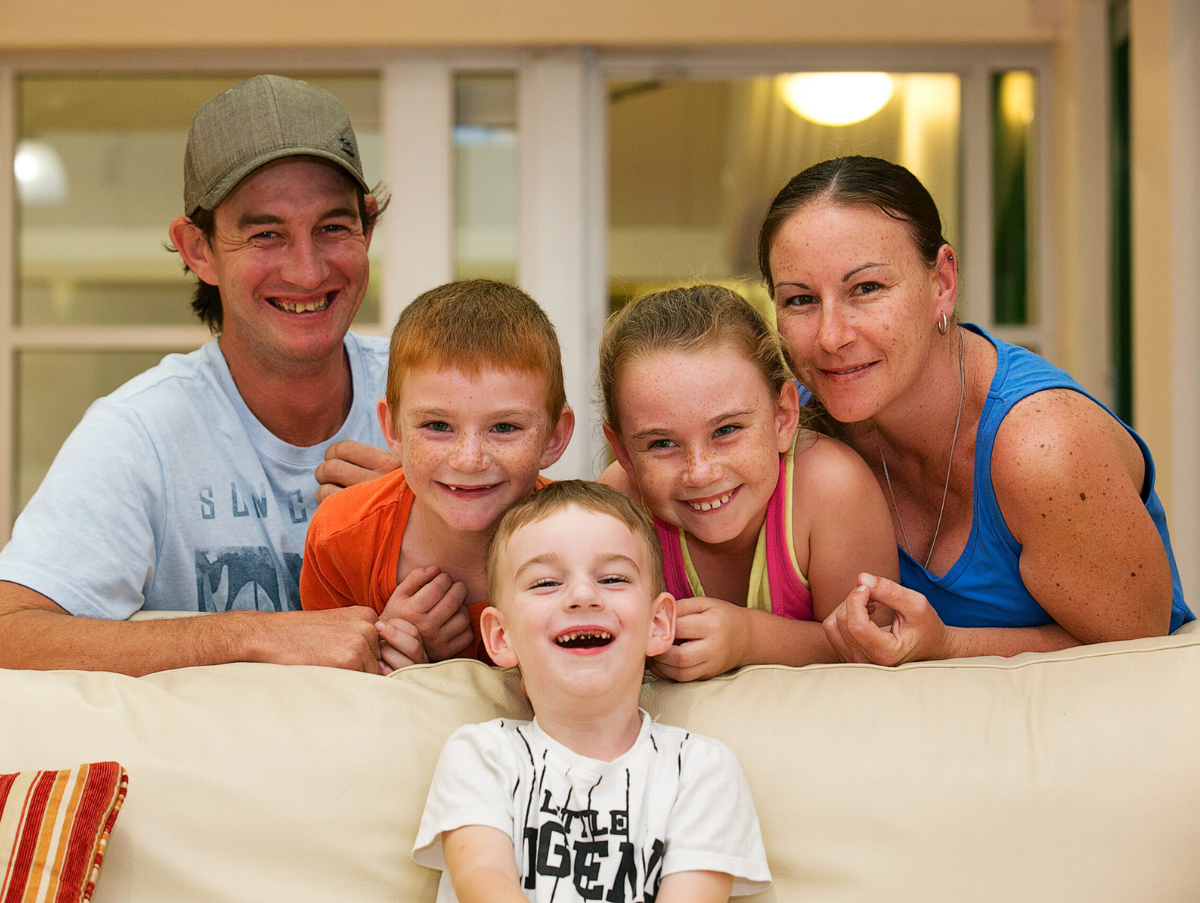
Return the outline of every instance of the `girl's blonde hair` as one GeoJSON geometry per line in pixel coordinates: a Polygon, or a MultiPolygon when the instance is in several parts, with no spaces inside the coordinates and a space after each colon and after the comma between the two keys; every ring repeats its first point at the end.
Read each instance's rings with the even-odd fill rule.
{"type": "Polygon", "coordinates": [[[756,365],[775,399],[793,377],[784,361],[778,336],[757,311],[737,292],[719,285],[701,284],[662,291],[645,296],[626,305],[608,319],[601,339],[598,382],[606,421],[618,434],[620,429],[615,403],[616,384],[622,370],[630,361],[661,351],[703,352],[730,343],[756,365]]]}

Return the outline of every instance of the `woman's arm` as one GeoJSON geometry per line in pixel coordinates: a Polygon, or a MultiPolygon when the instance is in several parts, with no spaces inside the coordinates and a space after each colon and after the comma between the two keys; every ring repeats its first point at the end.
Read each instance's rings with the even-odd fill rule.
{"type": "Polygon", "coordinates": [[[512,839],[495,827],[479,825],[468,825],[442,834],[443,852],[456,896],[461,903],[529,903],[520,886],[512,839]]]}
{"type": "Polygon", "coordinates": [[[1006,525],[1022,548],[1018,567],[1027,590],[1056,622],[1045,626],[1025,628],[954,628],[945,626],[923,595],[864,573],[861,586],[825,622],[827,634],[843,660],[892,665],[907,661],[1056,650],[1076,645],[1166,634],[1173,600],[1170,567],[1162,541],[1140,497],[1145,465],[1136,443],[1116,420],[1084,396],[1067,389],[1037,393],[1017,404],[1002,423],[992,451],[992,481],[1006,525]],[[895,619],[888,631],[880,630],[865,619],[872,602],[895,610],[895,619]]]}
{"type": "Polygon", "coordinates": [[[1056,622],[1084,644],[1165,634],[1169,628],[1172,603],[1172,583],[1168,558],[1162,540],[1140,496],[1145,468],[1139,447],[1119,422],[1085,396],[1065,389],[1035,393],[1014,407],[998,430],[993,454],[992,478],[1001,512],[1014,538],[1021,544],[1020,573],[1029,592],[1056,622]]]}
{"type": "Polygon", "coordinates": [[[858,576],[860,584],[824,622],[825,633],[842,661],[892,666],[911,661],[936,660],[984,655],[1009,656],[1028,651],[1052,651],[1079,645],[1078,641],[1057,624],[1026,628],[958,628],[945,626],[924,595],[890,580],[865,573],[858,576]],[[890,625],[882,628],[872,620],[880,610],[887,610],[894,616],[890,625]]]}

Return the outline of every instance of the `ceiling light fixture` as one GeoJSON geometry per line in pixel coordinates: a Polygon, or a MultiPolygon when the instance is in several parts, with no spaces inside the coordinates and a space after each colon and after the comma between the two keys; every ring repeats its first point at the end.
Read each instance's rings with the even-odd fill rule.
{"type": "Polygon", "coordinates": [[[896,87],[891,76],[881,72],[829,72],[825,73],[799,73],[781,77],[780,88],[784,101],[791,110],[803,118],[821,125],[842,126],[860,122],[876,114],[893,96],[896,87]]]}
{"type": "Polygon", "coordinates": [[[18,145],[13,164],[18,196],[21,203],[27,206],[61,204],[67,199],[67,176],[62,160],[55,148],[47,142],[35,140],[23,140],[18,145]]]}

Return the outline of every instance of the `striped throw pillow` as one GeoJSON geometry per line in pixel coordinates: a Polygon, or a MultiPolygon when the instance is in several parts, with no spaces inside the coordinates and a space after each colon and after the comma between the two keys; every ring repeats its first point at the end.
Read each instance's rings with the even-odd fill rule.
{"type": "Polygon", "coordinates": [[[128,779],[125,771],[117,762],[99,762],[62,770],[30,771],[0,776],[0,903],[79,903],[90,900],[104,855],[106,843],[127,791],[128,779]]]}

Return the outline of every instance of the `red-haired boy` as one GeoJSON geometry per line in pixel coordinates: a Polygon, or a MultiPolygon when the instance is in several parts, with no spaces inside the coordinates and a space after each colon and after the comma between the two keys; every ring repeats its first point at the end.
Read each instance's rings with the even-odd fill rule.
{"type": "Polygon", "coordinates": [[[552,324],[535,301],[515,287],[485,279],[448,283],[422,294],[403,311],[392,333],[386,398],[379,402],[378,414],[385,440],[402,467],[384,477],[339,491],[321,504],[307,532],[300,584],[302,606],[309,610],[361,605],[378,611],[384,672],[415,662],[479,654],[478,614],[487,604],[486,551],[502,514],[541,485],[539,471],[557,462],[571,438],[575,417],[566,402],[559,346],[552,324]]]}

